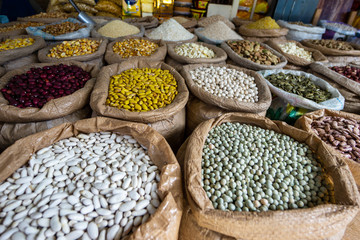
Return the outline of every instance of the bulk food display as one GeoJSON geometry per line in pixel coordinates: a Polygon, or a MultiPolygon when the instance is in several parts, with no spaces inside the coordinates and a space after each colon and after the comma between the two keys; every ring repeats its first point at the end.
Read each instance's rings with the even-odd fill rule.
{"type": "MultiPolygon", "coordinates": [[[[130,239],[182,240],[199,239],[289,240],[308,239],[357,240],[360,204],[360,74],[359,66],[360,48],[355,42],[321,39],[325,29],[299,21],[286,22],[269,16],[249,20],[229,19],[219,14],[205,17],[170,16],[179,13],[170,2],[153,10],[151,0],[130,2],[122,0],[74,0],[80,10],[86,12],[96,23],[91,24],[81,21],[81,16],[67,0],[50,0],[48,11],[18,18],[16,22],[0,24],[0,239],[130,239]]],[[[218,3],[209,3],[208,15],[213,15],[211,7],[218,3]]],[[[341,23],[329,23],[334,27],[346,28],[341,23]]]]}

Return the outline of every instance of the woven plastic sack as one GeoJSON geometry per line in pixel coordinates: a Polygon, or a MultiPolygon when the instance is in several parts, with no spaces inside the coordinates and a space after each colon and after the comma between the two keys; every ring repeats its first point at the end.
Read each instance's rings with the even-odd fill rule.
{"type": "Polygon", "coordinates": [[[320,26],[324,27],[329,30],[336,32],[340,34],[348,35],[349,36],[355,36],[357,29],[347,24],[340,22],[331,21],[325,20],[320,20],[320,26]],[[343,30],[342,28],[331,25],[328,23],[334,23],[343,25],[348,27],[352,27],[354,29],[351,31],[347,30],[343,30]]]}
{"type": "Polygon", "coordinates": [[[289,29],[289,31],[287,35],[286,34],[286,38],[290,40],[301,41],[305,39],[315,39],[313,40],[321,39],[326,30],[325,28],[316,26],[308,25],[310,26],[302,26],[295,24],[291,24],[287,22],[282,20],[278,20],[277,23],[282,27],[289,29]]]}
{"type": "Polygon", "coordinates": [[[47,25],[42,26],[38,27],[30,27],[26,28],[26,32],[30,35],[36,36],[40,36],[46,40],[71,40],[79,38],[85,38],[90,36],[90,31],[92,30],[93,26],[92,24],[87,24],[83,23],[76,19],[72,18],[68,18],[68,19],[55,23],[49,25],[53,25],[65,22],[81,23],[87,26],[84,28],[82,28],[77,31],[60,35],[56,36],[46,33],[42,31],[47,25]]]}
{"type": "Polygon", "coordinates": [[[257,71],[263,78],[267,83],[273,93],[287,102],[294,106],[312,110],[317,110],[327,108],[325,109],[338,110],[343,110],[344,106],[345,99],[344,98],[337,89],[333,87],[328,83],[324,80],[311,74],[300,71],[286,70],[279,69],[275,70],[269,70],[257,71]],[[297,76],[305,76],[311,79],[315,85],[319,86],[322,89],[326,90],[332,94],[332,98],[328,100],[323,102],[317,103],[313,101],[292,93],[289,93],[281,89],[276,87],[269,82],[266,77],[273,74],[279,74],[277,73],[291,74],[297,76]]]}

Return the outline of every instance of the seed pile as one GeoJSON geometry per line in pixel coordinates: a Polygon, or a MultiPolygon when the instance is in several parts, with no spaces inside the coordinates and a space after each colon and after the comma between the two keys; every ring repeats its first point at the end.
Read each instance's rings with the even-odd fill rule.
{"type": "Polygon", "coordinates": [[[184,44],[176,46],[174,50],[175,50],[175,53],[181,56],[192,58],[214,58],[215,56],[215,54],[213,50],[207,47],[200,44],[194,43],[184,43],[184,44]]]}
{"type": "Polygon", "coordinates": [[[255,22],[251,23],[247,25],[247,28],[252,29],[280,29],[280,27],[276,22],[275,20],[268,16],[260,19],[255,22]]]}
{"type": "Polygon", "coordinates": [[[114,20],[109,22],[100,28],[98,29],[98,33],[102,35],[103,36],[113,38],[124,37],[122,36],[132,35],[140,33],[140,29],[137,27],[120,20],[114,20]]]}
{"type": "Polygon", "coordinates": [[[0,43],[0,52],[13,49],[25,47],[30,46],[36,41],[32,38],[17,38],[15,39],[7,39],[4,41],[0,43]]]}
{"type": "Polygon", "coordinates": [[[180,24],[175,20],[173,19],[169,19],[161,24],[160,26],[156,28],[148,34],[147,35],[149,38],[154,39],[161,39],[167,41],[182,41],[191,39],[195,36],[194,35],[188,31],[180,24]]]}
{"type": "Polygon", "coordinates": [[[148,68],[139,68],[135,69],[130,69],[125,71],[118,75],[112,76],[110,80],[109,91],[108,97],[105,103],[110,106],[135,112],[143,112],[153,110],[164,107],[172,103],[172,102],[178,93],[177,88],[177,82],[173,75],[167,70],[148,68]]]}
{"type": "Polygon", "coordinates": [[[231,48],[234,51],[241,57],[242,57],[259,64],[270,65],[275,65],[279,63],[280,63],[280,58],[274,54],[269,50],[262,46],[258,42],[254,42],[246,40],[242,40],[240,41],[227,41],[227,43],[231,48]]]}
{"type": "Polygon", "coordinates": [[[64,41],[60,44],[55,46],[51,49],[50,48],[50,53],[46,56],[53,58],[63,58],[91,54],[97,51],[100,45],[100,41],[88,39],[84,38],[85,39],[80,39],[69,41],[64,41]]]}
{"type": "Polygon", "coordinates": [[[118,54],[123,58],[126,58],[134,56],[149,56],[153,54],[157,49],[159,45],[155,43],[145,39],[127,39],[120,42],[116,42],[113,46],[113,51],[118,54]]]}
{"type": "Polygon", "coordinates": [[[311,27],[314,25],[308,24],[304,24],[303,22],[299,21],[295,22],[289,22],[289,24],[293,24],[306,27],[311,27]]]}
{"type": "Polygon", "coordinates": [[[5,27],[0,27],[0,33],[3,33],[16,30],[28,28],[26,27],[35,27],[44,25],[44,23],[28,22],[24,22],[26,23],[17,23],[11,26],[5,27]]]}
{"type": "Polygon", "coordinates": [[[29,16],[26,18],[61,18],[65,19],[69,17],[70,17],[70,15],[66,13],[62,12],[51,12],[49,13],[43,12],[40,13],[35,15],[29,16]]]}
{"type": "Polygon", "coordinates": [[[44,106],[50,100],[69,95],[84,87],[87,81],[91,78],[90,74],[79,67],[75,65],[68,65],[58,64],[60,65],[47,66],[40,68],[32,68],[24,74],[16,75],[9,80],[5,87],[0,90],[6,100],[9,101],[9,105],[15,106],[21,108],[31,107],[40,108],[44,106]]]}
{"type": "Polygon", "coordinates": [[[311,79],[304,76],[298,76],[291,74],[279,73],[277,74],[273,74],[266,77],[267,80],[276,87],[290,93],[296,94],[303,97],[318,103],[331,99],[331,93],[326,90],[321,89],[319,86],[315,85],[311,79]]]}
{"type": "Polygon", "coordinates": [[[337,67],[339,66],[336,66],[332,67],[328,67],[332,70],[354,81],[360,83],[360,69],[355,67],[349,66],[337,67]]]}
{"type": "Polygon", "coordinates": [[[315,60],[313,58],[312,56],[312,52],[306,51],[305,49],[298,46],[297,46],[295,42],[287,42],[285,43],[280,45],[281,50],[288,54],[296,56],[304,59],[311,62],[315,60]]]}
{"type": "Polygon", "coordinates": [[[349,43],[335,40],[323,39],[321,40],[310,40],[311,43],[317,45],[332,49],[334,49],[346,51],[354,50],[354,49],[349,43]]]}
{"type": "Polygon", "coordinates": [[[231,39],[241,39],[243,38],[225,24],[224,22],[220,21],[214,23],[209,25],[200,31],[198,32],[204,36],[210,39],[221,41],[231,39]]]}
{"type": "Polygon", "coordinates": [[[43,29],[41,30],[44,32],[53,35],[53,36],[57,36],[69,33],[74,32],[86,27],[87,26],[81,23],[75,23],[67,21],[57,24],[48,25],[43,29]]]}
{"type": "Polygon", "coordinates": [[[159,170],[151,161],[146,150],[139,145],[135,139],[127,135],[120,136],[109,132],[99,132],[101,133],[80,134],[76,137],[61,140],[53,145],[40,150],[32,156],[27,164],[17,170],[6,180],[0,186],[0,215],[3,220],[0,229],[1,239],[66,239],[112,239],[124,237],[149,218],[156,210],[160,203],[160,199],[157,193],[157,183],[160,179],[159,170]]]}
{"type": "Polygon", "coordinates": [[[191,77],[195,83],[206,91],[216,96],[226,98],[235,99],[241,102],[258,102],[258,89],[255,82],[254,78],[248,75],[243,72],[233,69],[225,67],[217,67],[211,66],[209,67],[200,67],[194,70],[190,71],[191,77]]]}
{"type": "Polygon", "coordinates": [[[335,203],[334,196],[334,187],[331,181],[317,161],[311,150],[307,145],[298,142],[291,137],[258,127],[239,123],[224,123],[210,131],[203,147],[202,162],[202,185],[215,209],[235,211],[252,211],[261,212],[271,210],[283,210],[312,207],[328,203],[335,203]]]}
{"type": "Polygon", "coordinates": [[[324,141],[342,153],[347,157],[355,161],[360,163],[360,122],[353,119],[347,119],[342,117],[330,116],[324,116],[314,120],[311,124],[312,130],[324,141]]]}

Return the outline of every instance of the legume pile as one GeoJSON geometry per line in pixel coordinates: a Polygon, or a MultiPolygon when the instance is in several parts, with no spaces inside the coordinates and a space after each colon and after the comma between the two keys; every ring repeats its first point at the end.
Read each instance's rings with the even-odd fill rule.
{"type": "Polygon", "coordinates": [[[184,43],[184,44],[176,46],[174,50],[175,50],[175,53],[181,56],[192,58],[214,58],[215,56],[215,54],[213,50],[205,46],[195,43],[184,43]]]}
{"type": "Polygon", "coordinates": [[[0,90],[6,100],[9,101],[9,104],[20,108],[33,107],[40,108],[51,100],[72,94],[79,89],[83,88],[87,81],[91,78],[90,74],[79,67],[74,65],[70,65],[58,64],[60,65],[47,66],[40,68],[32,68],[24,74],[16,75],[9,80],[5,87],[0,90]]]}
{"type": "Polygon", "coordinates": [[[123,58],[126,58],[134,56],[149,56],[151,55],[158,49],[159,45],[155,43],[145,39],[127,39],[120,42],[116,42],[113,46],[113,51],[118,54],[123,58]]]}
{"type": "Polygon", "coordinates": [[[149,33],[147,35],[149,38],[154,39],[161,39],[167,41],[180,41],[192,39],[194,35],[188,31],[174,19],[169,19],[161,24],[161,25],[153,30],[149,33]]]}
{"type": "Polygon", "coordinates": [[[0,43],[0,52],[13,49],[25,47],[30,46],[36,41],[32,38],[16,38],[14,39],[7,39],[4,41],[0,43]]]}
{"type": "Polygon", "coordinates": [[[304,76],[298,76],[291,74],[279,73],[277,74],[273,74],[266,77],[267,80],[276,87],[290,93],[296,94],[303,97],[318,103],[331,99],[332,96],[331,93],[326,90],[321,89],[319,86],[315,85],[311,79],[304,76]]]}
{"type": "Polygon", "coordinates": [[[23,23],[17,23],[11,26],[5,27],[0,27],[0,33],[3,33],[16,30],[28,28],[26,27],[35,27],[44,25],[44,23],[29,22],[25,22],[23,23]]]}
{"type": "Polygon", "coordinates": [[[88,39],[84,38],[85,39],[80,39],[69,41],[64,41],[60,44],[53,47],[47,55],[48,57],[55,58],[60,59],[58,58],[63,58],[75,56],[79,56],[84,55],[91,54],[97,51],[100,45],[100,41],[88,39]]]}
{"type": "Polygon", "coordinates": [[[209,67],[201,67],[190,71],[191,77],[195,83],[206,91],[216,96],[226,98],[235,99],[241,102],[258,102],[258,89],[255,82],[254,78],[238,70],[225,67],[217,67],[211,66],[209,67]]]}
{"type": "Polygon", "coordinates": [[[98,29],[98,33],[102,35],[103,36],[113,38],[122,37],[124,36],[138,34],[140,31],[140,29],[135,26],[119,20],[114,20],[109,22],[100,28],[98,29]]]}
{"type": "Polygon", "coordinates": [[[54,36],[57,36],[69,33],[74,32],[86,27],[86,25],[79,23],[75,23],[67,21],[64,22],[56,24],[48,25],[43,29],[41,30],[44,32],[50,34],[54,36]]]}
{"type": "Polygon", "coordinates": [[[268,16],[260,19],[255,22],[251,23],[247,25],[247,28],[252,29],[280,29],[280,27],[276,22],[275,20],[268,16]]]}
{"type": "Polygon", "coordinates": [[[106,105],[135,112],[144,112],[164,107],[172,103],[172,102],[178,93],[177,88],[177,82],[173,75],[167,70],[151,68],[139,68],[135,69],[130,69],[125,71],[118,75],[112,76],[110,80],[108,97],[106,101],[106,105]]]}
{"type": "Polygon", "coordinates": [[[280,45],[280,48],[286,53],[299,57],[311,62],[315,60],[313,58],[312,56],[312,52],[307,51],[303,48],[297,46],[296,43],[292,42],[287,42],[285,43],[280,45]]]}
{"type": "Polygon", "coordinates": [[[258,42],[254,42],[246,40],[241,40],[239,41],[227,41],[227,43],[235,53],[236,53],[241,57],[242,57],[259,64],[270,65],[275,65],[279,63],[280,63],[280,58],[278,57],[269,50],[262,46],[258,42]]]}
{"type": "Polygon", "coordinates": [[[332,49],[334,49],[346,51],[354,50],[354,49],[349,43],[335,40],[323,39],[321,40],[310,40],[310,42],[316,45],[322,46],[325,47],[332,49]]]}
{"type": "Polygon", "coordinates": [[[3,220],[0,229],[3,239],[23,239],[28,238],[35,239],[77,239],[82,236],[86,239],[113,239],[117,237],[125,236],[147,220],[156,210],[160,203],[160,199],[157,193],[157,184],[160,179],[159,170],[151,161],[145,148],[141,147],[131,136],[105,132],[84,134],[59,141],[48,147],[39,150],[32,156],[27,164],[17,170],[6,180],[0,186],[0,215],[3,220]]]}
{"type": "Polygon", "coordinates": [[[345,66],[341,67],[337,66],[332,66],[334,67],[328,67],[332,70],[354,81],[360,83],[360,69],[355,67],[349,66],[345,66]]]}
{"type": "Polygon", "coordinates": [[[215,209],[235,211],[252,211],[261,212],[271,210],[283,210],[314,207],[314,206],[329,203],[335,203],[334,196],[334,188],[331,181],[317,161],[311,150],[307,145],[298,142],[291,137],[258,127],[239,123],[224,123],[210,130],[204,145],[202,156],[202,179],[203,187],[212,203],[215,209]]]}
{"type": "Polygon", "coordinates": [[[210,39],[221,41],[223,40],[234,39],[241,39],[243,38],[239,35],[229,27],[223,22],[222,21],[218,21],[216,22],[211,24],[205,27],[203,30],[199,31],[202,35],[210,39]]]}
{"type": "Polygon", "coordinates": [[[357,162],[360,162],[360,122],[353,119],[347,119],[342,117],[330,116],[324,116],[314,120],[311,124],[312,130],[324,141],[336,149],[341,152],[347,157],[357,162]]]}

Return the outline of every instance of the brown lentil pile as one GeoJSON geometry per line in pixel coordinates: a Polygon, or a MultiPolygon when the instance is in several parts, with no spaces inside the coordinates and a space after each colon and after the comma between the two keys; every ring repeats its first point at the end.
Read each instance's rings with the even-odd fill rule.
{"type": "Polygon", "coordinates": [[[84,55],[91,54],[97,51],[100,45],[100,41],[88,39],[84,38],[85,39],[80,39],[69,41],[64,41],[60,44],[55,46],[51,49],[50,48],[50,53],[46,56],[53,58],[63,58],[75,56],[79,56],[84,55]]]}
{"type": "Polygon", "coordinates": [[[32,38],[17,38],[15,39],[7,39],[4,41],[0,43],[0,52],[13,49],[25,47],[29,46],[33,44],[35,40],[32,38]]]}
{"type": "Polygon", "coordinates": [[[110,80],[108,97],[105,104],[107,105],[121,109],[125,109],[134,112],[144,112],[164,107],[172,103],[172,102],[178,93],[177,88],[177,82],[176,80],[169,70],[165,70],[152,68],[138,68],[127,70],[118,75],[112,76],[110,80]]]}
{"type": "Polygon", "coordinates": [[[310,42],[316,45],[318,45],[332,49],[342,50],[347,51],[354,50],[354,49],[349,43],[335,40],[323,39],[321,40],[311,40],[310,42]]]}
{"type": "Polygon", "coordinates": [[[5,27],[0,27],[0,33],[3,33],[16,30],[28,28],[26,27],[36,27],[44,25],[44,23],[28,22],[24,22],[26,23],[17,23],[11,26],[5,27]]]}
{"type": "Polygon", "coordinates": [[[279,63],[280,63],[280,58],[275,55],[269,50],[260,45],[260,44],[261,43],[244,40],[234,41],[229,40],[227,43],[231,48],[234,51],[241,57],[245,58],[259,64],[270,65],[275,65],[279,63]]]}
{"type": "Polygon", "coordinates": [[[67,21],[60,23],[46,26],[42,31],[45,32],[54,36],[62,35],[68,33],[78,31],[78,30],[86,27],[86,25],[79,23],[75,23],[67,21]]]}
{"type": "Polygon", "coordinates": [[[134,56],[149,56],[153,54],[159,46],[159,45],[155,43],[145,39],[127,39],[125,40],[120,42],[116,42],[113,46],[113,51],[118,54],[123,58],[126,58],[134,56]]]}

